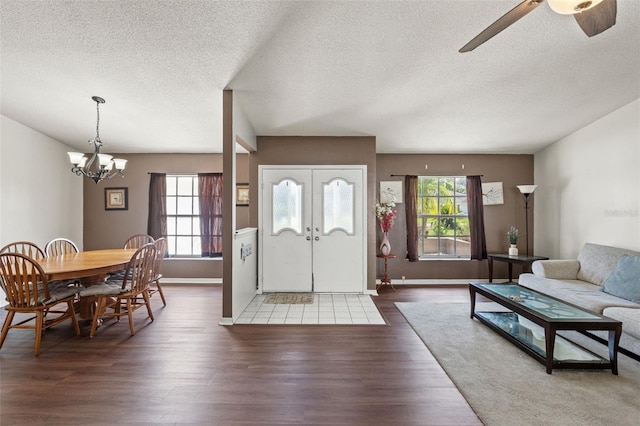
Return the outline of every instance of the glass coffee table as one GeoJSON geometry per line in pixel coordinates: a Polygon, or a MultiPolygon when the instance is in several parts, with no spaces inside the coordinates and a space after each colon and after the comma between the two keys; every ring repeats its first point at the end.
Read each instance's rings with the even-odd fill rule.
{"type": "Polygon", "coordinates": [[[618,374],[617,363],[618,347],[623,323],[598,314],[516,284],[492,284],[471,282],[469,286],[471,305],[470,317],[478,319],[521,349],[546,366],[546,373],[551,374],[554,368],[610,369],[613,374],[618,374]],[[589,330],[608,330],[608,342],[609,356],[608,360],[556,334],[558,330],[574,330],[590,336],[589,330]],[[509,312],[475,312],[476,292],[506,308],[509,312]]]}

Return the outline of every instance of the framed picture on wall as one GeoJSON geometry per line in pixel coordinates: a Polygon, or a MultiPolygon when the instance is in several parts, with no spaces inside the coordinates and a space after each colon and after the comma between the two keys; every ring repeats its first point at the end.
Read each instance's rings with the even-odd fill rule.
{"type": "Polygon", "coordinates": [[[249,192],[249,183],[236,183],[236,206],[249,206],[250,199],[249,192]]]}
{"type": "Polygon", "coordinates": [[[397,204],[403,202],[402,191],[403,185],[403,181],[380,181],[380,202],[385,203],[393,201],[397,204]]]}
{"type": "Polygon", "coordinates": [[[503,182],[489,182],[487,183],[482,183],[483,203],[485,205],[497,205],[504,204],[503,189],[503,182]]]}
{"type": "Polygon", "coordinates": [[[105,210],[128,210],[128,187],[112,187],[110,188],[105,188],[105,210]]]}

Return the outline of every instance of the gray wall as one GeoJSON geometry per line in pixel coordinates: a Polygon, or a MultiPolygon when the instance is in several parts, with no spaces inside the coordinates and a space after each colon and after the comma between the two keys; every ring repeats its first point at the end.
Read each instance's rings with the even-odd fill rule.
{"type": "Polygon", "coordinates": [[[535,177],[538,187],[535,193],[536,251],[554,258],[575,258],[584,244],[588,242],[615,246],[640,251],[640,100],[636,100],[535,154],[535,177]]]}
{"type": "Polygon", "coordinates": [[[37,244],[43,248],[49,240],[58,237],[65,237],[74,241],[82,248],[83,233],[82,226],[83,221],[82,194],[83,178],[77,176],[71,172],[71,165],[65,152],[73,150],[61,143],[5,116],[0,116],[0,247],[14,241],[28,240],[37,244]]]}
{"type": "MultiPolygon", "coordinates": [[[[377,154],[377,162],[376,197],[379,198],[379,181],[405,180],[401,177],[394,177],[390,175],[450,176],[483,175],[482,182],[503,182],[504,204],[484,206],[485,230],[488,252],[506,253],[509,246],[506,234],[511,225],[516,226],[524,235],[525,227],[524,201],[516,185],[533,183],[533,155],[465,155],[377,154]]],[[[394,225],[389,235],[392,251],[398,258],[388,261],[390,279],[397,281],[403,276],[407,279],[452,279],[465,280],[483,278],[488,278],[487,261],[451,260],[423,260],[416,262],[405,261],[406,251],[406,234],[405,203],[396,205],[398,214],[394,225]]],[[[507,264],[495,263],[493,275],[497,278],[507,278],[507,264]]],[[[529,246],[533,247],[532,215],[529,214],[530,233],[529,246]]],[[[521,238],[518,244],[520,252],[525,253],[525,239],[521,238]]],[[[383,262],[379,260],[377,270],[378,276],[382,275],[383,262]]],[[[379,245],[382,235],[380,229],[376,227],[377,244],[379,245]]],[[[516,265],[514,272],[519,271],[516,265]]]]}
{"type": "MultiPolygon", "coordinates": [[[[84,191],[84,245],[86,250],[120,247],[130,235],[147,232],[149,172],[177,173],[222,172],[222,154],[117,154],[117,156],[128,160],[125,178],[118,177],[96,184],[85,178],[84,191]],[[128,187],[129,206],[127,211],[105,211],[104,206],[104,187],[128,187]]],[[[166,278],[222,278],[222,261],[218,259],[168,259],[163,262],[162,271],[166,278]]],[[[248,182],[248,156],[240,153],[237,158],[237,182],[248,182]]],[[[248,226],[249,216],[249,207],[237,207],[237,221],[239,227],[248,226]]]]}

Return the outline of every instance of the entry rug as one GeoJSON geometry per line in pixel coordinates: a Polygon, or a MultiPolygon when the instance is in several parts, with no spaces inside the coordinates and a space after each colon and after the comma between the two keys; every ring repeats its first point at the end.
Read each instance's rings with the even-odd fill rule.
{"type": "Polygon", "coordinates": [[[298,293],[279,293],[277,294],[269,294],[266,298],[263,303],[268,304],[312,304],[314,300],[314,294],[298,293]]]}
{"type": "MultiPolygon", "coordinates": [[[[619,353],[619,376],[613,375],[610,370],[583,370],[561,369],[553,370],[553,374],[546,374],[545,367],[478,320],[470,318],[469,303],[449,304],[395,302],[397,307],[455,384],[486,426],[511,426],[516,425],[539,426],[593,426],[597,425],[636,426],[640,423],[640,363],[619,353]]],[[[600,355],[608,356],[607,347],[575,332],[567,332],[568,337],[600,355]]],[[[478,311],[496,310],[496,305],[480,303],[475,306],[478,311]]]]}

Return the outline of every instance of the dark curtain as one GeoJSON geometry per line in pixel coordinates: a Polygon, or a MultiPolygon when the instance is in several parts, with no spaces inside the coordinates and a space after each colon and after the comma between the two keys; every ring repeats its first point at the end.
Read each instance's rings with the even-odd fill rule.
{"type": "Polygon", "coordinates": [[[404,184],[405,188],[405,201],[407,244],[407,253],[406,258],[411,262],[419,261],[418,248],[417,208],[417,176],[413,175],[406,175],[404,184]]]}
{"type": "Polygon", "coordinates": [[[223,203],[223,180],[222,173],[198,173],[200,218],[201,252],[202,257],[221,257],[223,244],[222,239],[223,225],[222,227],[223,203]]]}
{"type": "Polygon", "coordinates": [[[471,259],[480,260],[487,259],[487,254],[485,233],[484,226],[483,203],[481,180],[481,176],[467,176],[467,198],[470,233],[471,259]]]}
{"type": "Polygon", "coordinates": [[[149,198],[148,221],[147,233],[155,239],[167,236],[167,221],[166,198],[166,174],[162,173],[150,173],[149,198]]]}

